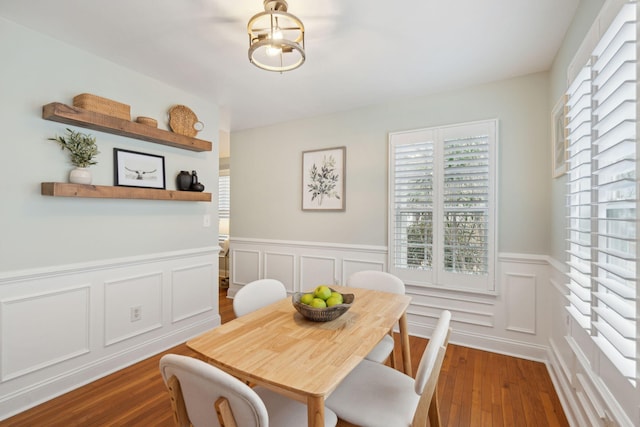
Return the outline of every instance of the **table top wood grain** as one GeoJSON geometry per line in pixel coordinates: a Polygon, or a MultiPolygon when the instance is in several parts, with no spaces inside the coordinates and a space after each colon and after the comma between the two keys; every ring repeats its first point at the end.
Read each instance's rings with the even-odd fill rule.
{"type": "MultiPolygon", "coordinates": [[[[245,381],[264,386],[314,406],[321,405],[320,411],[323,416],[324,400],[402,317],[406,323],[405,313],[410,301],[409,296],[363,289],[331,286],[341,293],[354,293],[355,299],[350,309],[337,319],[327,322],[314,322],[306,319],[295,310],[290,297],[224,324],[187,342],[187,346],[204,357],[208,362],[245,381]]],[[[310,413],[310,426],[318,423],[312,422],[310,413]]]]}

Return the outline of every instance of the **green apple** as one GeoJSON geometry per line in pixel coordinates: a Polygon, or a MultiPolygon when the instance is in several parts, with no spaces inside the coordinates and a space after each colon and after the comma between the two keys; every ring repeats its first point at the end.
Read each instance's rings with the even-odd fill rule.
{"type": "Polygon", "coordinates": [[[331,293],[331,297],[334,297],[339,299],[340,300],[340,304],[344,302],[343,295],[341,293],[334,291],[331,293]]]}
{"type": "Polygon", "coordinates": [[[323,299],[319,298],[314,298],[311,302],[310,306],[317,308],[326,308],[327,306],[326,302],[323,299]]]}
{"type": "Polygon", "coordinates": [[[324,285],[319,285],[321,286],[316,287],[314,291],[314,295],[315,297],[326,301],[331,295],[331,290],[328,286],[324,285]]]}
{"type": "Polygon", "coordinates": [[[331,307],[337,305],[342,304],[343,300],[341,296],[340,297],[334,296],[330,296],[326,301],[326,303],[327,307],[331,307]]]}
{"type": "Polygon", "coordinates": [[[312,293],[306,293],[302,295],[300,299],[300,302],[309,306],[314,298],[314,294],[312,293]]]}

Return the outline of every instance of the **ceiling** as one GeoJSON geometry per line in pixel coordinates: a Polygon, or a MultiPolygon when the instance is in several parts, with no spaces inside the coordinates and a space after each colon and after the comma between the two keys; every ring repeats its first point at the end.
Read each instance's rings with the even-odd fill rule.
{"type": "Polygon", "coordinates": [[[377,0],[288,0],[289,10],[304,22],[307,60],[300,68],[283,74],[264,71],[250,64],[247,57],[248,39],[246,24],[251,16],[263,10],[262,0],[120,0],[98,1],[76,0],[0,0],[0,16],[61,40],[216,103],[221,107],[221,128],[232,131],[268,125],[288,120],[347,110],[398,99],[423,95],[548,70],[577,8],[579,0],[398,0],[385,3],[377,0]]]}

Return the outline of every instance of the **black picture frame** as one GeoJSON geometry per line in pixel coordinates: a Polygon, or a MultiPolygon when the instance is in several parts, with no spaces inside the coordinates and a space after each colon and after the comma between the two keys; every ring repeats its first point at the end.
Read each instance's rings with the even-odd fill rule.
{"type": "Polygon", "coordinates": [[[155,155],[151,154],[116,148],[114,148],[114,185],[117,186],[147,188],[166,189],[164,156],[155,155]]]}

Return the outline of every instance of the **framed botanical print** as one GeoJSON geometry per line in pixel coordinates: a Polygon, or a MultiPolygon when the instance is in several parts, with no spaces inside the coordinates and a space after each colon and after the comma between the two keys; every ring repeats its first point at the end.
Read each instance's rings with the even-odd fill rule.
{"type": "Polygon", "coordinates": [[[346,207],[345,198],[346,147],[336,147],[302,152],[302,211],[344,211],[346,207]]]}

